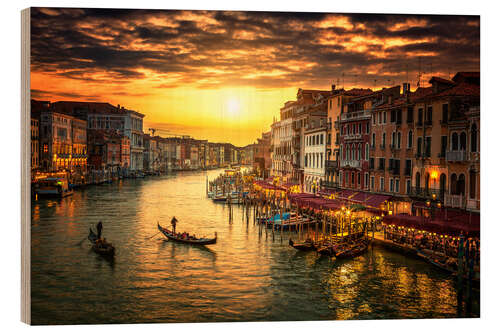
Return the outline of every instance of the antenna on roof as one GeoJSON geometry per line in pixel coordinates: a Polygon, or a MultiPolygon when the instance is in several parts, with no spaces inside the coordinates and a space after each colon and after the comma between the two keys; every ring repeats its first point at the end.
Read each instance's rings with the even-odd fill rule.
{"type": "Polygon", "coordinates": [[[420,87],[421,77],[421,57],[419,57],[418,60],[419,61],[418,68],[418,76],[417,87],[420,87]]]}
{"type": "Polygon", "coordinates": [[[345,86],[345,84],[344,73],[342,73],[342,82],[343,80],[342,85],[343,90],[345,86]]]}
{"type": "Polygon", "coordinates": [[[408,75],[409,77],[408,72],[408,63],[406,63],[406,82],[408,83],[409,78],[408,75]]]}

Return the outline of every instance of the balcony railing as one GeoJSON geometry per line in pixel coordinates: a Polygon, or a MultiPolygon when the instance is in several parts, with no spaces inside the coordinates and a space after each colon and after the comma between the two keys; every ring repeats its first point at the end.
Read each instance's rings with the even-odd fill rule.
{"type": "Polygon", "coordinates": [[[354,140],[361,139],[362,137],[362,135],[358,133],[356,134],[352,134],[344,135],[344,140],[354,140]]]}
{"type": "Polygon", "coordinates": [[[439,199],[443,200],[444,192],[438,189],[427,188],[421,187],[412,187],[411,195],[422,198],[431,199],[439,199]]]}
{"type": "Polygon", "coordinates": [[[321,180],[320,182],[320,186],[324,188],[329,188],[334,189],[332,188],[337,188],[339,187],[339,183],[337,182],[332,182],[321,180]]]}
{"type": "Polygon", "coordinates": [[[392,168],[391,170],[390,168],[390,173],[393,175],[400,175],[400,168],[392,168]]]}
{"type": "Polygon", "coordinates": [[[466,151],[449,151],[447,152],[446,153],[446,161],[449,162],[459,162],[466,161],[467,159],[467,155],[466,151]]]}
{"type": "Polygon", "coordinates": [[[454,195],[446,194],[444,197],[444,203],[446,207],[457,208],[464,208],[465,200],[464,196],[462,195],[454,195]]]}
{"type": "Polygon", "coordinates": [[[346,167],[359,168],[360,166],[360,161],[358,160],[341,160],[340,163],[340,167],[346,167]]]}
{"type": "Polygon", "coordinates": [[[390,147],[391,151],[399,151],[401,148],[394,144],[391,144],[390,147]]]}
{"type": "Polygon", "coordinates": [[[465,208],[472,210],[480,210],[480,200],[474,199],[467,199],[467,207],[465,208]]]}
{"type": "Polygon", "coordinates": [[[325,167],[328,169],[336,169],[338,166],[338,161],[330,160],[326,160],[325,163],[325,167]]]}

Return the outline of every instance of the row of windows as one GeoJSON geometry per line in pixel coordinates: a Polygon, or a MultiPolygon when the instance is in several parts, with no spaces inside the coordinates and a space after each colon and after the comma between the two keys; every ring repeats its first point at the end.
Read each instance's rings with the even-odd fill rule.
{"type": "Polygon", "coordinates": [[[363,123],[360,123],[348,124],[341,127],[341,135],[350,135],[361,134],[366,133],[364,134],[369,134],[370,130],[370,126],[369,122],[365,122],[363,127],[363,123]]]}
{"type": "MultiPolygon", "coordinates": [[[[426,125],[432,125],[433,121],[433,106],[428,106],[424,114],[424,108],[419,108],[417,114],[417,124],[421,126],[425,120],[426,125]]],[[[387,111],[382,112],[374,113],[372,119],[373,125],[379,124],[379,125],[387,123],[387,111]]],[[[393,123],[401,124],[402,120],[402,109],[394,109],[390,111],[390,122],[393,123]]],[[[449,104],[442,104],[441,115],[441,120],[443,123],[447,123],[449,119],[449,104]]],[[[406,123],[413,123],[414,119],[414,107],[408,107],[406,112],[407,116],[406,123]]]]}
{"type": "Polygon", "coordinates": [[[306,138],[306,146],[321,145],[323,145],[324,141],[324,134],[316,134],[318,135],[314,135],[308,136],[306,138]]]}
{"type": "Polygon", "coordinates": [[[323,168],[324,166],[324,153],[306,153],[304,157],[304,165],[305,167],[314,168],[323,168]]]}
{"type": "Polygon", "coordinates": [[[363,142],[358,144],[354,143],[352,144],[346,144],[345,148],[344,150],[344,145],[340,145],[340,156],[341,156],[343,160],[363,160],[361,159],[368,160],[369,158],[369,144],[367,143],[363,145],[365,146],[364,153],[364,157],[362,153],[363,149],[362,151],[363,142]]]}

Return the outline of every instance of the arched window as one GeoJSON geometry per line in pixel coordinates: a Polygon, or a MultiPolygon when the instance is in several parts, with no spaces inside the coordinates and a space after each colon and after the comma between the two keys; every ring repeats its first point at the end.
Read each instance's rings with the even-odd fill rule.
{"type": "Polygon", "coordinates": [[[398,132],[397,135],[397,147],[398,149],[401,148],[401,132],[398,132]]]}
{"type": "Polygon", "coordinates": [[[458,181],[457,185],[458,189],[458,194],[460,195],[464,195],[465,193],[465,176],[464,174],[460,174],[459,178],[458,176],[458,181]]]}
{"type": "Polygon", "coordinates": [[[439,189],[440,189],[439,196],[441,200],[444,198],[444,194],[446,190],[446,176],[443,172],[440,176],[439,189]]]}
{"type": "Polygon", "coordinates": [[[451,177],[450,191],[452,195],[454,195],[458,194],[457,180],[457,176],[456,174],[452,174],[451,177]]]}
{"type": "Polygon", "coordinates": [[[417,190],[418,193],[420,190],[420,174],[418,171],[415,176],[415,186],[417,190]]]}
{"type": "Polygon", "coordinates": [[[463,131],[460,135],[460,150],[465,151],[466,149],[466,133],[464,132],[463,131]]]}
{"type": "Polygon", "coordinates": [[[471,199],[475,199],[476,195],[475,196],[476,188],[476,174],[475,170],[470,170],[469,175],[469,196],[471,199]]]}
{"type": "Polygon", "coordinates": [[[412,147],[413,143],[413,132],[410,130],[408,133],[408,140],[407,147],[410,148],[412,147]]]}
{"type": "Polygon", "coordinates": [[[369,158],[369,145],[370,144],[366,143],[365,148],[365,160],[368,160],[369,158]]]}
{"type": "Polygon", "coordinates": [[[429,192],[430,184],[430,174],[427,172],[426,171],[425,178],[425,192],[427,193],[429,192]]]}
{"type": "Polygon", "coordinates": [[[358,146],[358,155],[357,157],[359,157],[356,159],[361,160],[362,158],[362,151],[361,142],[358,146]]]}
{"type": "Polygon", "coordinates": [[[477,125],[474,123],[471,128],[471,146],[470,151],[473,152],[477,152],[477,139],[478,135],[477,130],[477,125]]]}
{"type": "Polygon", "coordinates": [[[455,131],[452,135],[452,151],[457,151],[458,149],[458,135],[455,131]]]}

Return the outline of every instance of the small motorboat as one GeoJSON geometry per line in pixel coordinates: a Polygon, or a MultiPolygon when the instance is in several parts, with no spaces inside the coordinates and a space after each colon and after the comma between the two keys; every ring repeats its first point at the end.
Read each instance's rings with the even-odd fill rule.
{"type": "Polygon", "coordinates": [[[187,234],[179,233],[175,233],[175,234],[171,231],[165,228],[164,228],[158,223],[157,227],[163,234],[166,237],[170,240],[172,240],[183,243],[198,245],[205,245],[216,244],[217,238],[217,234],[215,231],[215,237],[213,238],[197,238],[193,236],[187,236],[187,234]]]}
{"type": "Polygon", "coordinates": [[[115,255],[115,250],[114,246],[110,243],[103,239],[98,238],[97,234],[93,232],[93,231],[90,227],[89,229],[89,233],[88,238],[92,245],[92,250],[98,254],[105,256],[111,257],[115,255]]]}
{"type": "Polygon", "coordinates": [[[303,251],[311,251],[316,249],[316,248],[313,241],[310,239],[309,238],[307,239],[303,242],[294,242],[290,237],[289,241],[289,245],[293,247],[298,250],[303,251]]]}

